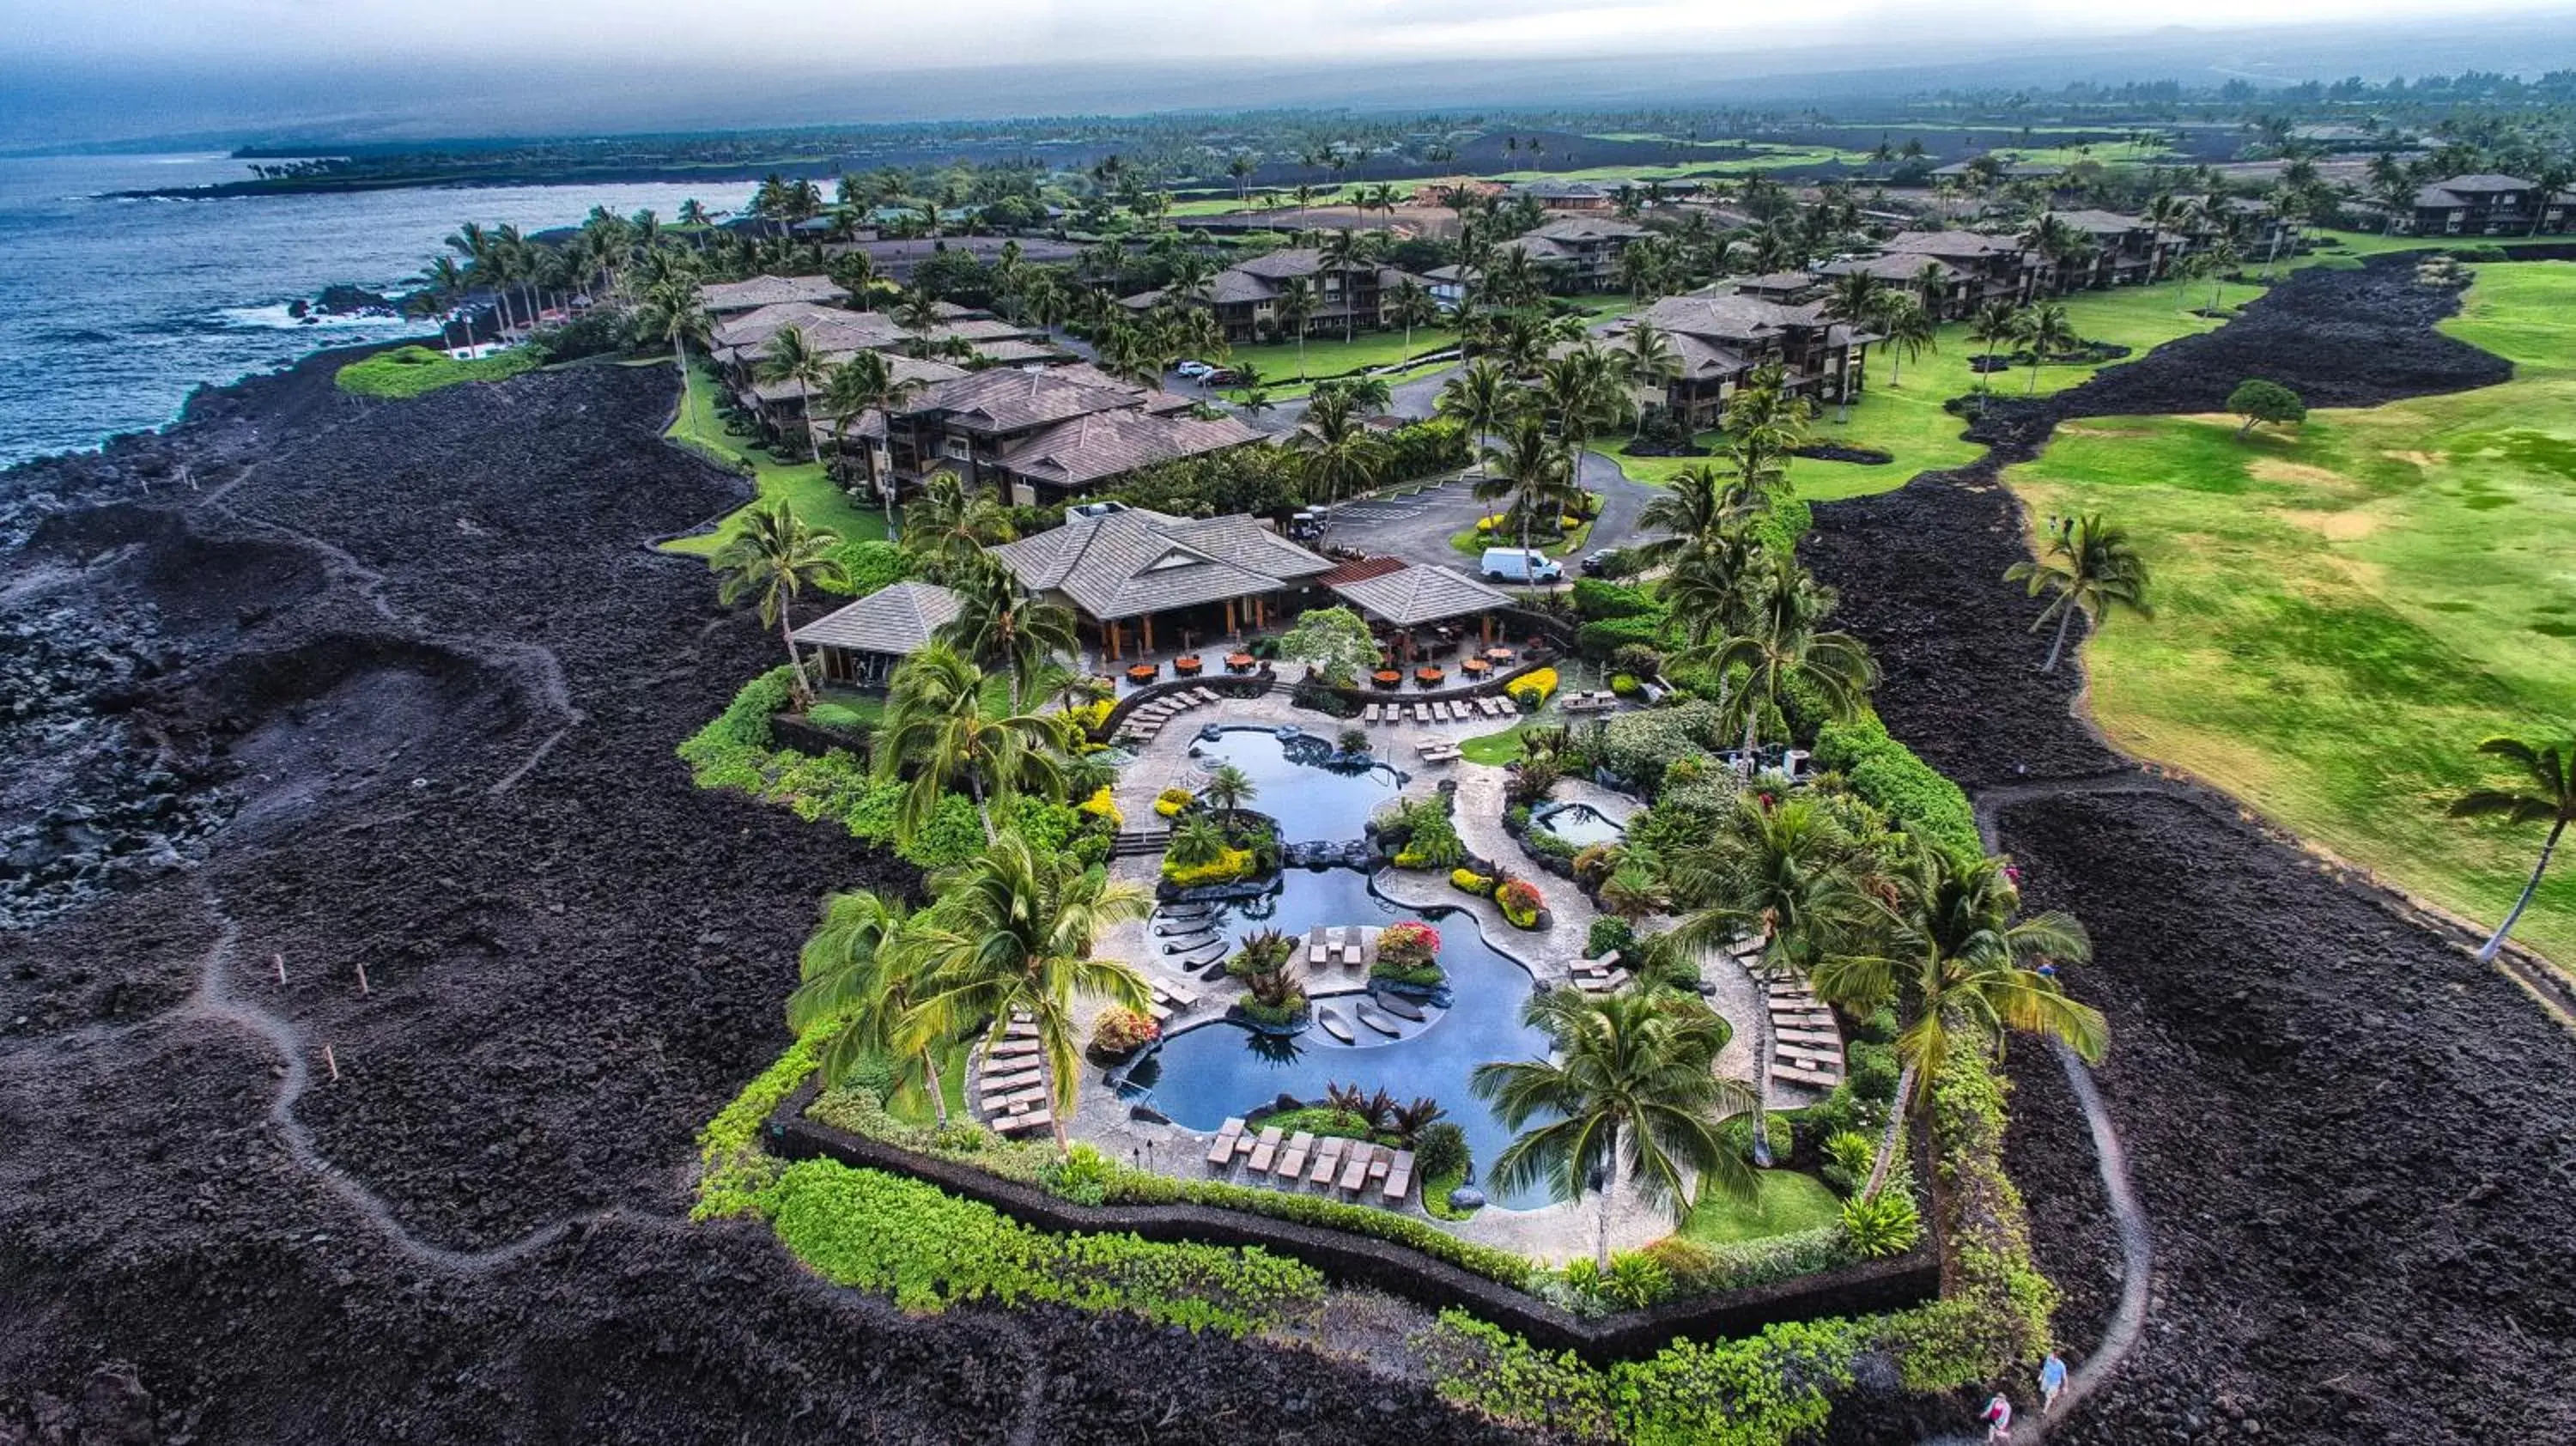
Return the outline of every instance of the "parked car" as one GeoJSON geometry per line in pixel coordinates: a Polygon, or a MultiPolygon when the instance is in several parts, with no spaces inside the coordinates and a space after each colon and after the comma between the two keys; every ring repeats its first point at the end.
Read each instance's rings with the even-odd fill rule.
{"type": "Polygon", "coordinates": [[[1211,387],[1235,386],[1243,383],[1245,379],[1244,374],[1231,368],[1214,367],[1198,379],[1203,385],[1211,387]]]}
{"type": "Polygon", "coordinates": [[[1614,548],[1592,550],[1580,560],[1580,569],[1586,576],[1603,577],[1614,577],[1624,570],[1624,557],[1621,550],[1614,548]]]}
{"type": "Polygon", "coordinates": [[[1217,367],[1204,361],[1192,359],[1179,362],[1174,368],[1175,373],[1182,377],[1192,380],[1204,380],[1220,370],[1217,367]]]}
{"type": "Polygon", "coordinates": [[[1487,580],[1515,582],[1534,585],[1550,584],[1563,580],[1563,568],[1537,551],[1514,548],[1487,548],[1482,555],[1481,568],[1487,580]]]}

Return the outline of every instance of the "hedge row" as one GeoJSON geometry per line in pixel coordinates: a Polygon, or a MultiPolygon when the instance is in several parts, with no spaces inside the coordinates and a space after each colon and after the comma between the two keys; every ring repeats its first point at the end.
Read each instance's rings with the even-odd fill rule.
{"type": "Polygon", "coordinates": [[[1883,810],[1898,827],[1974,858],[1984,851],[1971,805],[1962,789],[1889,735],[1874,710],[1845,722],[1828,722],[1819,728],[1814,758],[1818,765],[1842,772],[1856,791],[1883,810]]]}

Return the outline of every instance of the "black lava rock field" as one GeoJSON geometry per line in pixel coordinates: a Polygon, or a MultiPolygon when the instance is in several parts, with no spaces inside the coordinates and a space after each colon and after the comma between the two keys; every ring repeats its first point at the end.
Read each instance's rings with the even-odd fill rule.
{"type": "Polygon", "coordinates": [[[786,1043],[779,1015],[800,937],[826,888],[906,883],[832,831],[694,788],[670,750],[770,659],[771,635],[716,602],[702,567],[639,547],[739,502],[741,484],[658,441],[673,398],[668,371],[590,367],[374,405],[335,392],[332,357],[200,397],[179,428],[8,475],[0,584],[0,799],[9,803],[0,942],[0,1443],[842,1439],[873,1442],[1500,1439],[1425,1391],[1303,1350],[1206,1340],[1060,1313],[964,1312],[924,1321],[814,1280],[756,1226],[685,1224],[693,1130],[786,1043]]]}

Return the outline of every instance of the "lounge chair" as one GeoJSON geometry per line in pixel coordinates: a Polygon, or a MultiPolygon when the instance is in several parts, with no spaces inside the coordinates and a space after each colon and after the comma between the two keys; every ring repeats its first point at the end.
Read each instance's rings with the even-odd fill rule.
{"type": "Polygon", "coordinates": [[[1363,724],[1374,725],[1380,722],[1381,714],[1381,705],[1372,703],[1365,706],[1363,714],[1363,724]]]}
{"type": "Polygon", "coordinates": [[[1301,1178],[1316,1137],[1309,1131],[1299,1131],[1290,1138],[1276,1165],[1275,1172],[1279,1179],[1293,1183],[1301,1178]]]}
{"type": "Polygon", "coordinates": [[[1325,1138],[1315,1155],[1307,1182],[1318,1185],[1332,1184],[1346,1150],[1350,1148],[1351,1142],[1339,1135],[1325,1138]]]}
{"type": "Polygon", "coordinates": [[[1345,1162],[1338,1183],[1340,1189],[1346,1192],[1356,1192],[1363,1187],[1370,1175],[1375,1157],[1381,1147],[1362,1143],[1356,1146],[1345,1162]]]}
{"type": "Polygon", "coordinates": [[[1233,1158],[1235,1142],[1246,1124],[1240,1117],[1225,1120],[1208,1152],[1206,1159],[1209,1166],[1222,1168],[1230,1164],[1233,1158]]]}
{"type": "Polygon", "coordinates": [[[1401,1206],[1410,1193],[1415,1156],[1409,1151],[1398,1151],[1394,1156],[1382,1187],[1382,1198],[1389,1204],[1401,1206]]]}
{"type": "Polygon", "coordinates": [[[1053,1122],[1051,1112],[1044,1109],[1039,1109],[991,1122],[997,1132],[1006,1135],[1018,1135],[1052,1127],[1053,1122]]]}
{"type": "Polygon", "coordinates": [[[1327,939],[1326,926],[1313,926],[1309,933],[1307,960],[1309,966],[1321,966],[1329,961],[1331,947],[1327,939]]]}
{"type": "Polygon", "coordinates": [[[1272,1126],[1262,1130],[1250,1155],[1249,1168],[1255,1174],[1269,1173],[1284,1134],[1282,1127],[1272,1126]]]}

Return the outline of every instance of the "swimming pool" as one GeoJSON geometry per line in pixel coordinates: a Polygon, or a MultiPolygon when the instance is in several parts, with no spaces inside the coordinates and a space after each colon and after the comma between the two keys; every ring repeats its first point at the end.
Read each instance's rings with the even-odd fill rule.
{"type": "Polygon", "coordinates": [[[1597,844],[1619,842],[1624,838],[1624,828],[1590,805],[1578,802],[1544,805],[1531,815],[1531,826],[1544,830],[1579,848],[1597,844]]]}
{"type": "MultiPolygon", "coordinates": [[[[1343,1044],[1313,1026],[1293,1038],[1263,1036],[1222,1020],[1176,1032],[1126,1074],[1126,1087],[1176,1122],[1195,1131],[1216,1129],[1226,1118],[1272,1103],[1281,1094],[1319,1101],[1328,1082],[1384,1090],[1408,1103],[1412,1098],[1430,1095],[1466,1133],[1480,1179],[1513,1136],[1470,1091],[1467,1082],[1476,1066],[1497,1060],[1541,1059],[1550,1051],[1545,1035],[1522,1024],[1520,1015],[1535,987],[1531,975],[1482,939],[1475,920],[1463,911],[1432,918],[1374,893],[1368,876],[1352,869],[1292,870],[1283,875],[1278,892],[1224,906],[1213,919],[1230,946],[1252,931],[1273,927],[1299,941],[1301,968],[1312,986],[1359,979],[1359,972],[1336,966],[1304,971],[1302,950],[1307,931],[1315,926],[1383,925],[1406,919],[1430,919],[1441,935],[1439,959],[1448,974],[1453,1003],[1447,1009],[1426,1008],[1426,1023],[1400,1021],[1403,1037],[1391,1041],[1354,1024],[1355,1044],[1343,1044]]],[[[1544,1189],[1508,1196],[1485,1186],[1493,1204],[1507,1209],[1550,1203],[1544,1189]]],[[[1338,1008],[1346,1020],[1358,995],[1325,996],[1317,1008],[1338,1008]]],[[[1220,993],[1230,986],[1224,980],[1203,987],[1220,993]]]]}
{"type": "MultiPolygon", "coordinates": [[[[1282,843],[1333,842],[1361,839],[1371,813],[1397,796],[1404,777],[1381,762],[1361,768],[1327,767],[1320,761],[1334,751],[1329,741],[1291,729],[1286,737],[1271,728],[1241,726],[1216,729],[1214,737],[1193,741],[1189,753],[1208,768],[1230,764],[1248,775],[1258,793],[1248,806],[1277,820],[1282,843]]],[[[1361,921],[1354,919],[1320,921],[1335,924],[1361,921]]]]}

